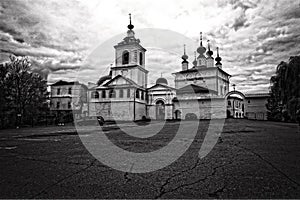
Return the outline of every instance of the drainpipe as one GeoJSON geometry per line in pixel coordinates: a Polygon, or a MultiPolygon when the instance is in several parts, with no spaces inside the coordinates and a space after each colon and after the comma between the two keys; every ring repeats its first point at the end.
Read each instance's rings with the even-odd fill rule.
{"type": "Polygon", "coordinates": [[[134,91],[134,98],[133,111],[133,121],[135,121],[136,115],[135,117],[135,112],[136,108],[135,108],[136,94],[136,88],[134,91]]]}

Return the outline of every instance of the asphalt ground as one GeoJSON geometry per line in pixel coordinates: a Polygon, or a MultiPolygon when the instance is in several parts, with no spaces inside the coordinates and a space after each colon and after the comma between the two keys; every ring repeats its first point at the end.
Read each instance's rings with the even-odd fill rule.
{"type": "MultiPolygon", "coordinates": [[[[189,130],[195,122],[191,121],[173,122],[166,123],[158,134],[151,134],[157,127],[161,126],[161,122],[156,122],[149,124],[126,124],[104,126],[104,132],[113,145],[134,153],[144,153],[156,151],[170,144],[175,137],[181,123],[185,126],[186,134],[176,142],[193,141],[188,149],[181,157],[171,164],[161,169],[146,173],[122,172],[105,165],[94,157],[84,146],[74,126],[46,127],[0,130],[0,198],[111,198],[133,198],[137,199],[146,198],[261,198],[300,198],[300,134],[298,125],[294,124],[259,121],[227,119],[220,138],[208,155],[200,159],[198,153],[211,121],[201,121],[194,139],[189,130]],[[137,138],[133,135],[142,136],[137,138]]],[[[87,130],[82,134],[88,137],[98,132],[89,126],[80,128],[87,130]]],[[[163,155],[161,159],[174,154],[163,155]]]]}

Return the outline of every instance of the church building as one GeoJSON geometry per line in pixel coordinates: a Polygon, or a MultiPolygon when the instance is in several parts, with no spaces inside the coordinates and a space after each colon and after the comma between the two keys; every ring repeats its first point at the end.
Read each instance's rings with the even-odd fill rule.
{"type": "Polygon", "coordinates": [[[246,111],[242,110],[238,115],[234,114],[230,114],[228,103],[230,79],[231,75],[224,71],[222,66],[219,48],[215,48],[217,52],[215,60],[210,42],[207,40],[207,48],[203,46],[203,42],[202,33],[200,33],[200,43],[190,68],[185,45],[181,63],[182,67],[180,71],[173,73],[175,80],[175,87],[169,86],[167,80],[162,77],[158,78],[155,85],[148,88],[148,71],[145,66],[146,50],[141,44],[140,40],[135,37],[134,26],[131,21],[131,15],[129,14],[130,22],[128,26],[127,36],[120,42],[114,46],[115,50],[115,65],[111,67],[108,75],[101,77],[96,85],[88,89],[88,112],[89,116],[94,116],[103,117],[105,121],[134,121],[148,118],[156,120],[183,119],[201,119],[224,118],[230,115],[241,118],[243,117],[246,111]]]}

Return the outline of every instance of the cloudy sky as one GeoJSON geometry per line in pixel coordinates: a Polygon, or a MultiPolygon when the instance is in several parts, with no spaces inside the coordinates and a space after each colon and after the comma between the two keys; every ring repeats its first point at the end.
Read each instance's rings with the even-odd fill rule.
{"type": "Polygon", "coordinates": [[[114,62],[114,45],[126,36],[128,21],[128,13],[132,13],[136,36],[141,40],[141,44],[148,49],[147,54],[146,66],[149,71],[150,84],[154,83],[156,78],[162,75],[169,80],[170,84],[174,85],[174,77],[170,74],[181,69],[182,45],[186,43],[190,64],[194,58],[193,53],[199,44],[199,32],[202,31],[204,35],[204,40],[211,40],[213,49],[219,45],[224,70],[232,74],[231,83],[237,84],[237,89],[247,93],[256,92],[268,92],[269,80],[280,61],[288,61],[289,57],[300,54],[300,1],[296,0],[186,0],[91,0],[0,0],[0,63],[8,60],[8,55],[28,56],[32,61],[33,67],[48,77],[49,83],[60,79],[96,82],[99,77],[108,74],[110,64],[114,62]]]}

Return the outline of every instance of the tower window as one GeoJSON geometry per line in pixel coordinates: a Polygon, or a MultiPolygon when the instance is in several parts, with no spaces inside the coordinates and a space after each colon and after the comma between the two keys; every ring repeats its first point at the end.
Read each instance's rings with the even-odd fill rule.
{"type": "Polygon", "coordinates": [[[141,52],[140,51],[139,60],[140,65],[143,65],[143,53],[141,52]]]}
{"type": "Polygon", "coordinates": [[[128,51],[124,51],[122,55],[122,64],[129,64],[129,52],[128,51]]]}

